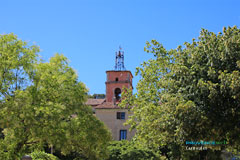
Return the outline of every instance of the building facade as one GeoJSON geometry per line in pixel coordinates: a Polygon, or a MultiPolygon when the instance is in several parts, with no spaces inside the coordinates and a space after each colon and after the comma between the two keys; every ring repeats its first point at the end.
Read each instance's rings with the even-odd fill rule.
{"type": "Polygon", "coordinates": [[[124,56],[122,51],[120,51],[116,53],[116,59],[115,70],[112,70],[106,71],[107,77],[107,79],[105,83],[106,87],[106,95],[105,99],[88,99],[87,104],[92,106],[94,112],[96,116],[100,120],[108,127],[112,134],[113,140],[121,140],[125,139],[129,140],[134,136],[135,132],[135,130],[131,131],[129,130],[130,126],[128,125],[124,125],[124,124],[131,114],[131,112],[127,109],[121,108],[117,105],[121,102],[121,94],[123,90],[123,88],[133,89],[132,82],[133,77],[131,72],[126,70],[125,71],[124,62],[124,56]]]}

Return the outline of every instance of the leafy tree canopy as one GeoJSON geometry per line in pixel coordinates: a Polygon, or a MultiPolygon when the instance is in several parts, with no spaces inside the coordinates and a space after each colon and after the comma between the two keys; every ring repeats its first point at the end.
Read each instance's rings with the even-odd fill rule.
{"type": "Polygon", "coordinates": [[[100,121],[95,118],[92,114],[91,108],[85,105],[87,98],[87,89],[83,83],[77,81],[78,77],[73,69],[69,67],[67,58],[62,55],[58,54],[51,58],[49,62],[44,62],[37,60],[36,52],[40,50],[35,46],[28,47],[25,41],[18,40],[14,34],[6,35],[0,37],[0,47],[1,61],[0,72],[1,78],[0,91],[1,95],[0,108],[0,126],[3,130],[3,139],[0,139],[0,155],[4,155],[6,159],[16,159],[27,153],[31,153],[34,149],[43,150],[46,148],[52,148],[52,152],[58,151],[64,155],[70,154],[72,152],[76,152],[84,156],[89,159],[99,158],[107,156],[106,148],[111,136],[109,132],[100,121]]]}
{"type": "MultiPolygon", "coordinates": [[[[140,75],[141,79],[137,85],[137,93],[129,98],[129,92],[123,94],[124,99],[122,103],[123,107],[128,104],[135,107],[131,110],[135,113],[129,121],[133,128],[137,128],[137,138],[140,144],[157,150],[169,146],[175,159],[183,156],[186,152],[186,141],[227,141],[228,145],[215,146],[208,145],[208,150],[237,149],[239,152],[240,136],[239,137],[240,129],[240,30],[236,26],[232,27],[224,28],[222,33],[215,34],[203,28],[197,40],[193,39],[191,43],[184,43],[185,47],[179,46],[178,48],[167,51],[160,43],[155,40],[148,42],[145,51],[153,54],[154,58],[144,62],[137,70],[136,75],[140,75]]],[[[199,153],[191,151],[187,153],[199,153]]],[[[198,152],[203,154],[203,151],[198,152]]]]}

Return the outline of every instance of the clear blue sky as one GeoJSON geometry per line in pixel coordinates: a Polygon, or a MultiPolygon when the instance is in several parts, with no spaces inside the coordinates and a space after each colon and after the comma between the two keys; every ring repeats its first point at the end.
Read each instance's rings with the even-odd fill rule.
{"type": "MultiPolygon", "coordinates": [[[[115,58],[115,53],[121,45],[125,53],[125,67],[134,74],[135,68],[148,59],[153,57],[143,51],[146,42],[152,39],[156,39],[168,49],[175,49],[178,45],[182,45],[185,41],[190,42],[193,38],[197,38],[201,29],[204,28],[216,33],[222,31],[223,26],[231,26],[235,25],[240,26],[240,0],[139,0],[27,0],[2,0],[0,3],[0,34],[4,34],[13,32],[21,39],[39,45],[42,51],[40,53],[42,57],[46,61],[57,52],[62,53],[71,61],[70,65],[77,71],[80,81],[84,82],[89,89],[91,94],[96,93],[105,93],[106,70],[110,70],[114,68],[115,58]]],[[[134,77],[133,84],[135,88],[139,77],[134,77]]]]}

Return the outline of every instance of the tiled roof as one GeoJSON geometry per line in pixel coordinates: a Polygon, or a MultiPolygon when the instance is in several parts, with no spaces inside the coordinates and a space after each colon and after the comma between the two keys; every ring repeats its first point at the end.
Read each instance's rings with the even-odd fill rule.
{"type": "Polygon", "coordinates": [[[118,107],[115,103],[115,106],[113,102],[105,102],[101,104],[94,108],[97,109],[118,109],[121,107],[118,107]]]}
{"type": "Polygon", "coordinates": [[[88,99],[86,103],[87,105],[96,106],[101,104],[106,100],[104,99],[88,99]]]}

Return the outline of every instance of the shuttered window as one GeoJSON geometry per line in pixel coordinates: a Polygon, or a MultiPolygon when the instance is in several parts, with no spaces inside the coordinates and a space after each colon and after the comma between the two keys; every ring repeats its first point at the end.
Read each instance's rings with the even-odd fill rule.
{"type": "Polygon", "coordinates": [[[125,119],[125,112],[117,112],[117,119],[125,119]]]}
{"type": "Polygon", "coordinates": [[[120,130],[120,136],[119,140],[123,140],[127,139],[127,130],[120,130]]]}

